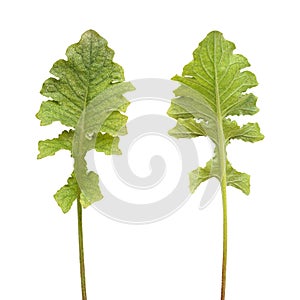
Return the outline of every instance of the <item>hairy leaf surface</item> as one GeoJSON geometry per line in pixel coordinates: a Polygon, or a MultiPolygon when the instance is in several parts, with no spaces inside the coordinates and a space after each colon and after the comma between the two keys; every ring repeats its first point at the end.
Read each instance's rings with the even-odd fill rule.
{"type": "Polygon", "coordinates": [[[120,154],[121,152],[118,147],[118,135],[127,134],[126,126],[127,118],[124,114],[129,103],[122,94],[134,89],[130,83],[124,83],[123,67],[113,62],[114,51],[107,46],[107,41],[91,29],[83,34],[79,42],[68,47],[66,52],[67,60],[58,60],[49,71],[54,76],[45,81],[40,93],[50,99],[42,103],[39,111],[36,115],[42,126],[58,121],[62,124],[72,129],[68,131],[63,131],[57,138],[40,141],[38,159],[53,155],[58,151],[62,149],[70,151],[75,160],[74,170],[67,182],[54,196],[61,209],[66,212],[70,209],[74,200],[78,197],[84,208],[103,197],[98,184],[99,179],[97,174],[93,172],[88,172],[85,160],[85,154],[91,149],[108,154],[120,154]],[[84,142],[80,143],[78,138],[84,136],[84,142]],[[78,177],[83,182],[84,190],[79,183],[78,177]],[[80,168],[75,168],[79,161],[80,168]]]}
{"type": "Polygon", "coordinates": [[[250,66],[246,58],[238,54],[232,54],[235,47],[233,43],[226,40],[220,32],[213,31],[202,41],[193,53],[193,60],[184,67],[182,76],[175,75],[172,79],[182,83],[174,92],[175,96],[168,111],[168,115],[176,119],[177,123],[175,127],[169,131],[169,134],[177,138],[193,138],[201,136],[208,136],[215,145],[215,155],[204,168],[200,167],[190,173],[190,188],[193,193],[202,182],[212,177],[217,178],[220,182],[225,179],[226,184],[239,189],[248,195],[250,191],[250,175],[239,172],[233,168],[227,158],[226,148],[232,139],[238,139],[249,142],[259,141],[264,138],[257,123],[248,123],[240,127],[237,122],[230,119],[229,116],[240,115],[253,115],[259,111],[256,105],[257,98],[251,93],[246,93],[248,89],[257,86],[257,81],[255,75],[249,71],[244,69],[250,66]]]}

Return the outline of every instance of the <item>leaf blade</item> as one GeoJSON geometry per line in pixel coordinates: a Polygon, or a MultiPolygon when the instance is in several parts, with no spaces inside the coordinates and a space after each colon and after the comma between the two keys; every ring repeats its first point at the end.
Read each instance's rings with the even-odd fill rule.
{"type": "Polygon", "coordinates": [[[122,153],[118,147],[119,135],[126,134],[126,126],[127,118],[124,114],[129,104],[123,93],[134,89],[131,83],[124,83],[124,72],[121,66],[113,61],[114,51],[108,47],[107,41],[93,30],[87,30],[81,37],[80,41],[68,47],[66,52],[67,60],[61,59],[54,63],[50,71],[53,76],[47,79],[42,86],[41,94],[49,99],[43,102],[36,116],[40,121],[40,126],[45,126],[57,121],[64,125],[73,129],[69,131],[63,131],[56,139],[40,141],[38,158],[54,155],[58,151],[62,149],[69,150],[74,160],[74,170],[66,185],[55,194],[55,198],[65,213],[70,209],[77,187],[80,191],[78,196],[82,206],[86,207],[96,201],[103,198],[98,184],[99,178],[96,173],[88,171],[85,155],[91,148],[108,155],[122,153]],[[78,145],[78,135],[85,145],[74,152],[74,145],[78,145]],[[90,118],[88,121],[84,120],[86,116],[90,118]],[[86,138],[90,135],[91,133],[92,139],[86,138]],[[77,134],[78,129],[81,133],[77,134]]]}
{"type": "Polygon", "coordinates": [[[67,213],[71,208],[73,203],[77,198],[79,193],[79,189],[76,179],[73,172],[69,178],[68,177],[67,184],[65,185],[57,191],[54,197],[57,203],[64,213],[67,213]]]}
{"type": "Polygon", "coordinates": [[[39,141],[38,145],[39,153],[37,157],[39,159],[49,156],[54,156],[57,151],[62,150],[62,149],[71,151],[74,133],[73,129],[68,131],[64,131],[56,138],[49,140],[39,141]]]}
{"type": "Polygon", "coordinates": [[[204,168],[200,167],[190,173],[190,189],[193,193],[201,183],[210,178],[215,177],[221,182],[224,175],[227,180],[227,184],[239,189],[247,195],[250,191],[250,176],[235,170],[228,161],[226,148],[231,139],[237,139],[250,142],[257,142],[264,138],[257,123],[250,123],[240,126],[236,122],[229,119],[229,115],[253,115],[259,111],[256,105],[257,98],[252,93],[248,94],[244,93],[249,89],[258,85],[255,75],[249,71],[244,69],[250,66],[248,60],[242,55],[233,53],[235,46],[232,42],[225,40],[222,34],[217,31],[213,31],[202,41],[193,53],[193,60],[183,68],[182,76],[176,75],[172,79],[180,82],[181,86],[174,91],[175,95],[167,114],[177,120],[176,126],[168,132],[171,136],[182,138],[193,138],[199,136],[208,136],[216,145],[214,158],[208,162],[204,168]],[[191,127],[191,119],[201,125],[201,134],[196,134],[196,129],[191,127]]]}

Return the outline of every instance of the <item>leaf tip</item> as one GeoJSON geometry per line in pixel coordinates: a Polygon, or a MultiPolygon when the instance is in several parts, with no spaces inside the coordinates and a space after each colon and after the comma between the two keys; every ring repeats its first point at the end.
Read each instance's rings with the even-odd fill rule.
{"type": "Polygon", "coordinates": [[[223,33],[219,32],[221,31],[216,30],[212,30],[209,34],[208,32],[208,36],[211,35],[219,36],[223,36],[223,33]]]}
{"type": "Polygon", "coordinates": [[[179,81],[177,80],[181,77],[180,76],[176,74],[176,75],[171,78],[171,80],[175,81],[179,81]]]}
{"type": "Polygon", "coordinates": [[[174,128],[170,128],[172,129],[168,130],[168,135],[174,137],[175,138],[179,138],[175,135],[177,134],[174,134],[174,128]]]}
{"type": "Polygon", "coordinates": [[[92,29],[89,29],[85,31],[82,35],[83,36],[95,36],[100,37],[99,33],[92,29]]]}

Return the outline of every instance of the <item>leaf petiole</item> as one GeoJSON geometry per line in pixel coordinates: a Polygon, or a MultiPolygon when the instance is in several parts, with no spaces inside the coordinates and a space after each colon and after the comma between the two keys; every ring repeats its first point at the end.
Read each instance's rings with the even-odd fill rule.
{"type": "Polygon", "coordinates": [[[78,228],[78,236],[79,250],[80,268],[81,286],[82,296],[82,300],[87,300],[86,287],[85,271],[84,254],[83,234],[82,217],[82,207],[80,201],[80,192],[77,201],[77,208],[78,228]]]}
{"type": "Polygon", "coordinates": [[[221,300],[225,299],[226,282],[226,278],[227,258],[227,200],[226,185],[227,187],[226,179],[226,175],[224,175],[221,184],[222,201],[223,209],[223,251],[222,274],[221,293],[221,300]]]}

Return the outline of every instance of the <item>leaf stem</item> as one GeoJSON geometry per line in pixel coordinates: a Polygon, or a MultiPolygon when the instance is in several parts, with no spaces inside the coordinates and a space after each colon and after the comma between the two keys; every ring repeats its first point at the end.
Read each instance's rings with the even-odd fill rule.
{"type": "Polygon", "coordinates": [[[78,196],[77,202],[77,206],[78,226],[78,236],[79,248],[80,268],[81,285],[82,295],[82,300],[87,300],[86,289],[85,271],[84,256],[83,234],[82,219],[82,207],[79,199],[81,199],[78,196]]]}
{"type": "Polygon", "coordinates": [[[226,179],[226,174],[224,174],[221,184],[222,199],[223,209],[223,254],[222,271],[222,275],[221,294],[221,300],[225,300],[226,280],[227,257],[227,199],[226,188],[227,184],[226,179]]]}

